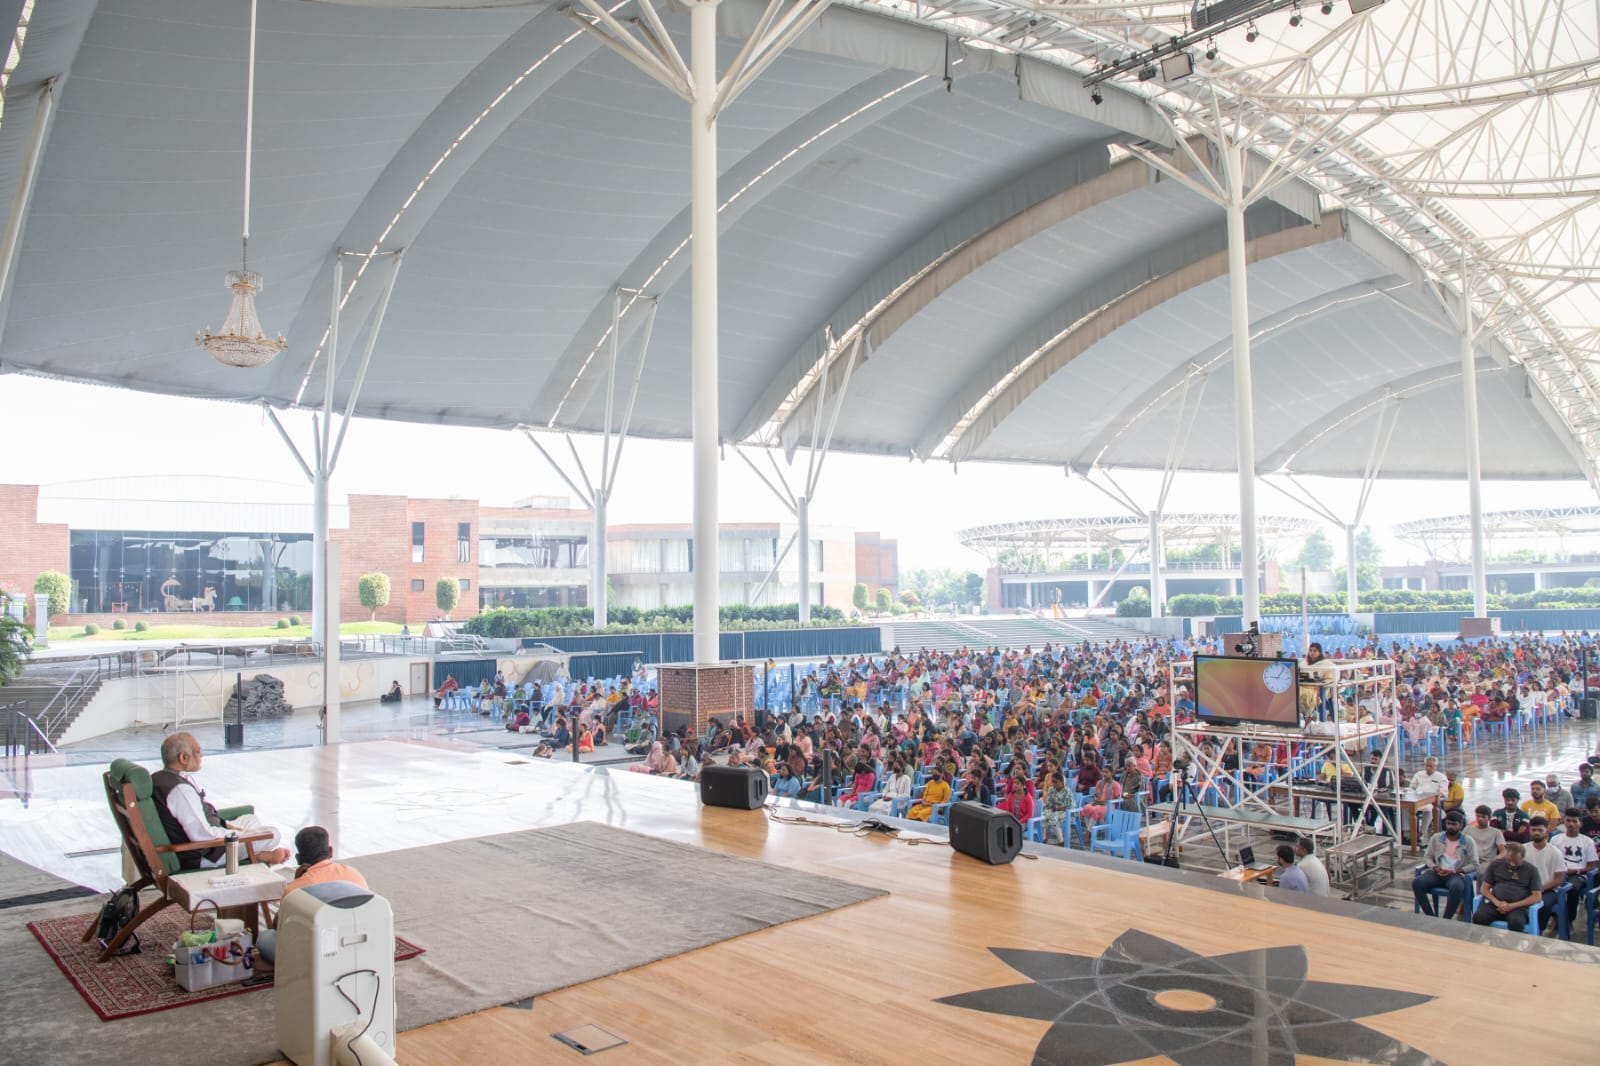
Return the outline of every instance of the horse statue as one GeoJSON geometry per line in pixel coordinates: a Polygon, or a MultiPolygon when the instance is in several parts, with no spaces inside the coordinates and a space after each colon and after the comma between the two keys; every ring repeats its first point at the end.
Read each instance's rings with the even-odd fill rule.
{"type": "Polygon", "coordinates": [[[192,611],[214,611],[216,596],[214,587],[207,586],[204,590],[204,595],[195,599],[192,605],[192,611]]]}

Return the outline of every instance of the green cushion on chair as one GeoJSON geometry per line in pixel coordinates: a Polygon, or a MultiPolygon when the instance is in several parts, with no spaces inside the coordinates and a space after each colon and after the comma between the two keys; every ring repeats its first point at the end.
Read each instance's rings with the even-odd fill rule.
{"type": "MultiPolygon", "coordinates": [[[[159,848],[172,843],[159,816],[153,797],[153,787],[149,771],[128,759],[118,758],[110,764],[108,774],[113,788],[120,793],[124,783],[132,783],[136,800],[135,814],[143,820],[145,829],[153,844],[159,848]]],[[[175,853],[165,852],[159,855],[167,874],[176,874],[182,870],[175,853]]]]}

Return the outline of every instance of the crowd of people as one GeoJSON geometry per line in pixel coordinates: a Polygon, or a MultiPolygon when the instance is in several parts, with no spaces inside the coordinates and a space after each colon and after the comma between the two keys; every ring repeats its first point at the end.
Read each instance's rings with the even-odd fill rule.
{"type": "MultiPolygon", "coordinates": [[[[757,721],[714,722],[703,738],[682,731],[652,738],[641,771],[692,779],[707,760],[761,766],[777,795],[927,820],[954,800],[975,800],[1010,811],[1025,823],[1037,815],[1046,842],[1070,844],[1069,817],[1088,830],[1113,810],[1171,798],[1175,781],[1172,727],[1194,717],[1188,690],[1168,691],[1171,665],[1211,649],[1195,641],[1151,641],[1072,645],[830,658],[801,680],[790,708],[757,721]]],[[[1480,643],[1369,644],[1346,657],[1391,659],[1396,689],[1381,699],[1334,688],[1311,713],[1354,721],[1391,723],[1418,743],[1426,730],[1441,729],[1453,742],[1489,721],[1576,713],[1581,650],[1596,643],[1590,636],[1524,636],[1480,643]]],[[[1527,784],[1528,800],[1515,785],[1505,790],[1506,807],[1475,806],[1489,827],[1529,849],[1538,819],[1549,829],[1571,823],[1592,849],[1600,836],[1600,788],[1587,761],[1566,777],[1553,772],[1527,784]]],[[[1452,918],[1466,905],[1460,876],[1477,868],[1476,860],[1464,868],[1451,830],[1473,810],[1458,772],[1430,756],[1399,782],[1417,795],[1423,829],[1437,817],[1429,847],[1444,839],[1417,878],[1418,903],[1432,914],[1432,887],[1455,892],[1445,909],[1452,918]]],[[[1287,745],[1253,744],[1235,751],[1230,740],[1203,762],[1256,782],[1287,763],[1287,745]]],[[[1290,865],[1311,875],[1279,877],[1280,886],[1326,894],[1329,880],[1309,838],[1284,847],[1290,865]]],[[[1374,751],[1366,775],[1372,787],[1393,790],[1392,769],[1374,751]]],[[[1346,799],[1344,818],[1365,818],[1371,831],[1390,831],[1371,807],[1346,799]]],[[[1563,877],[1592,868],[1578,855],[1564,869],[1563,877]]],[[[1510,864],[1509,851],[1498,847],[1483,859],[1510,864]]]]}

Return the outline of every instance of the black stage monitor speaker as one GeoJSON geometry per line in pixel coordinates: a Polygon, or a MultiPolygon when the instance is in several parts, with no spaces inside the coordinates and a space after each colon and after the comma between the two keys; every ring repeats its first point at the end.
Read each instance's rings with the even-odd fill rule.
{"type": "Polygon", "coordinates": [[[759,769],[748,767],[735,767],[707,764],[702,767],[700,778],[700,797],[703,805],[752,810],[760,808],[768,795],[769,783],[767,776],[759,769]]]}
{"type": "Polygon", "coordinates": [[[1006,864],[1011,862],[1022,849],[1022,828],[1017,819],[1008,812],[974,802],[957,802],[950,807],[948,813],[949,840],[956,850],[990,864],[1006,864]]]}
{"type": "Polygon", "coordinates": [[[1600,717],[1600,698],[1589,697],[1581,700],[1580,707],[1580,718],[1587,720],[1594,720],[1600,717]]]}

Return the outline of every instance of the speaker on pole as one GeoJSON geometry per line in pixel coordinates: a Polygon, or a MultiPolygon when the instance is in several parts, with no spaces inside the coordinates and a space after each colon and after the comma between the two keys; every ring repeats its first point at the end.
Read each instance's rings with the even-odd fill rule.
{"type": "Polygon", "coordinates": [[[1022,849],[1022,828],[1018,820],[1008,812],[974,802],[963,801],[952,804],[948,812],[949,840],[956,850],[993,865],[1010,863],[1022,849]]]}
{"type": "Polygon", "coordinates": [[[769,791],[769,781],[766,774],[757,768],[735,767],[707,764],[701,768],[699,787],[701,801],[703,805],[752,810],[762,807],[769,791]]]}

